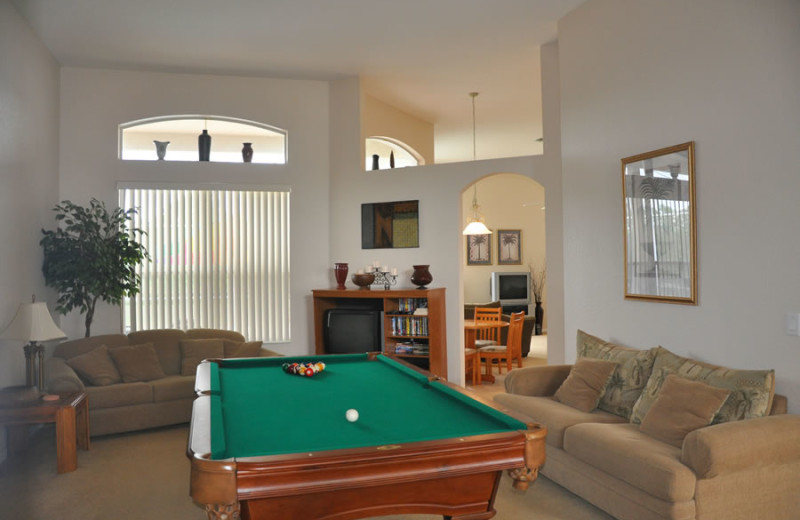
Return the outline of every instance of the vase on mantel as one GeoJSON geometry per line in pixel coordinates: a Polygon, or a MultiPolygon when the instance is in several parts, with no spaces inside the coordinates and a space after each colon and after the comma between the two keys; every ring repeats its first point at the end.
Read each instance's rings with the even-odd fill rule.
{"type": "Polygon", "coordinates": [[[543,310],[542,303],[541,301],[536,301],[534,311],[535,320],[534,331],[534,335],[542,335],[543,310]]]}
{"type": "Polygon", "coordinates": [[[429,265],[414,265],[413,268],[414,270],[412,274],[410,279],[413,284],[418,286],[417,289],[425,289],[425,286],[432,282],[432,276],[429,270],[429,265]]]}
{"type": "Polygon", "coordinates": [[[248,142],[245,142],[241,151],[243,160],[246,163],[251,163],[252,161],[254,150],[253,152],[252,143],[248,142]]]}
{"type": "Polygon", "coordinates": [[[338,290],[345,290],[345,283],[349,269],[348,263],[335,263],[334,272],[338,290]]]}

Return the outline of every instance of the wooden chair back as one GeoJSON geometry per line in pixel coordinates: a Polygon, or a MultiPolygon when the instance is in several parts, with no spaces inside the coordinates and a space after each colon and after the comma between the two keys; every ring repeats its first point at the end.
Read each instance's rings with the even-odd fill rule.
{"type": "MultiPolygon", "coordinates": [[[[483,321],[500,321],[501,319],[502,307],[475,307],[474,318],[476,322],[483,321]]],[[[476,340],[490,340],[496,343],[499,338],[499,328],[491,327],[493,328],[479,329],[476,332],[476,340]]]]}
{"type": "Polygon", "coordinates": [[[510,360],[518,360],[520,368],[522,361],[522,332],[524,324],[525,312],[521,310],[521,312],[511,314],[508,330],[507,343],[507,347],[510,360]]]}

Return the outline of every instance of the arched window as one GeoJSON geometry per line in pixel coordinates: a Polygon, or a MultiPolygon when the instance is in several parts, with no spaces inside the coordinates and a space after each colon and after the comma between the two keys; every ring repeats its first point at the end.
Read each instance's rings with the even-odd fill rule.
{"type": "Polygon", "coordinates": [[[286,164],[287,131],[258,122],[221,116],[174,115],[150,118],[124,123],[119,126],[119,157],[123,160],[159,160],[158,147],[163,149],[163,160],[172,161],[199,161],[198,137],[205,129],[211,137],[210,161],[238,163],[245,162],[243,155],[244,143],[249,143],[253,151],[251,162],[255,163],[278,164],[286,164]],[[155,142],[168,143],[159,145],[155,142]]]}
{"type": "Polygon", "coordinates": [[[365,142],[366,160],[366,170],[376,169],[373,166],[373,156],[378,155],[378,169],[388,169],[391,167],[390,162],[390,155],[394,155],[394,168],[424,165],[425,163],[424,158],[411,147],[399,140],[387,137],[375,136],[367,137],[365,142]]]}

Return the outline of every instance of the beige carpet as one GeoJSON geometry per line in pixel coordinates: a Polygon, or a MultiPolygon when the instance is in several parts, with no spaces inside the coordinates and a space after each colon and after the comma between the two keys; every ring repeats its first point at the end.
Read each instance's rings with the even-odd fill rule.
{"type": "MultiPolygon", "coordinates": [[[[52,427],[44,427],[35,435],[32,448],[23,455],[15,457],[0,476],[0,518],[27,520],[121,520],[147,519],[203,520],[206,514],[191,501],[188,492],[189,464],[185,456],[188,427],[182,426],[144,432],[93,438],[90,451],[79,451],[77,471],[60,475],[56,473],[54,435],[52,427]]],[[[510,479],[504,476],[496,502],[497,520],[527,519],[548,520],[562,519],[575,520],[614,520],[607,515],[541,476],[525,493],[513,490],[510,479]]],[[[442,517],[426,515],[397,515],[383,518],[387,520],[434,520],[442,517]]]]}

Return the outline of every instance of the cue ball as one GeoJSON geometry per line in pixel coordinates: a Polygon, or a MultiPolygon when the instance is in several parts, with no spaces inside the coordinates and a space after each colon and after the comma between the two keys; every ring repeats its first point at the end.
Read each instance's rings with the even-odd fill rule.
{"type": "Polygon", "coordinates": [[[355,422],[359,419],[359,414],[357,410],[355,409],[348,409],[345,414],[347,421],[351,422],[355,422]]]}

